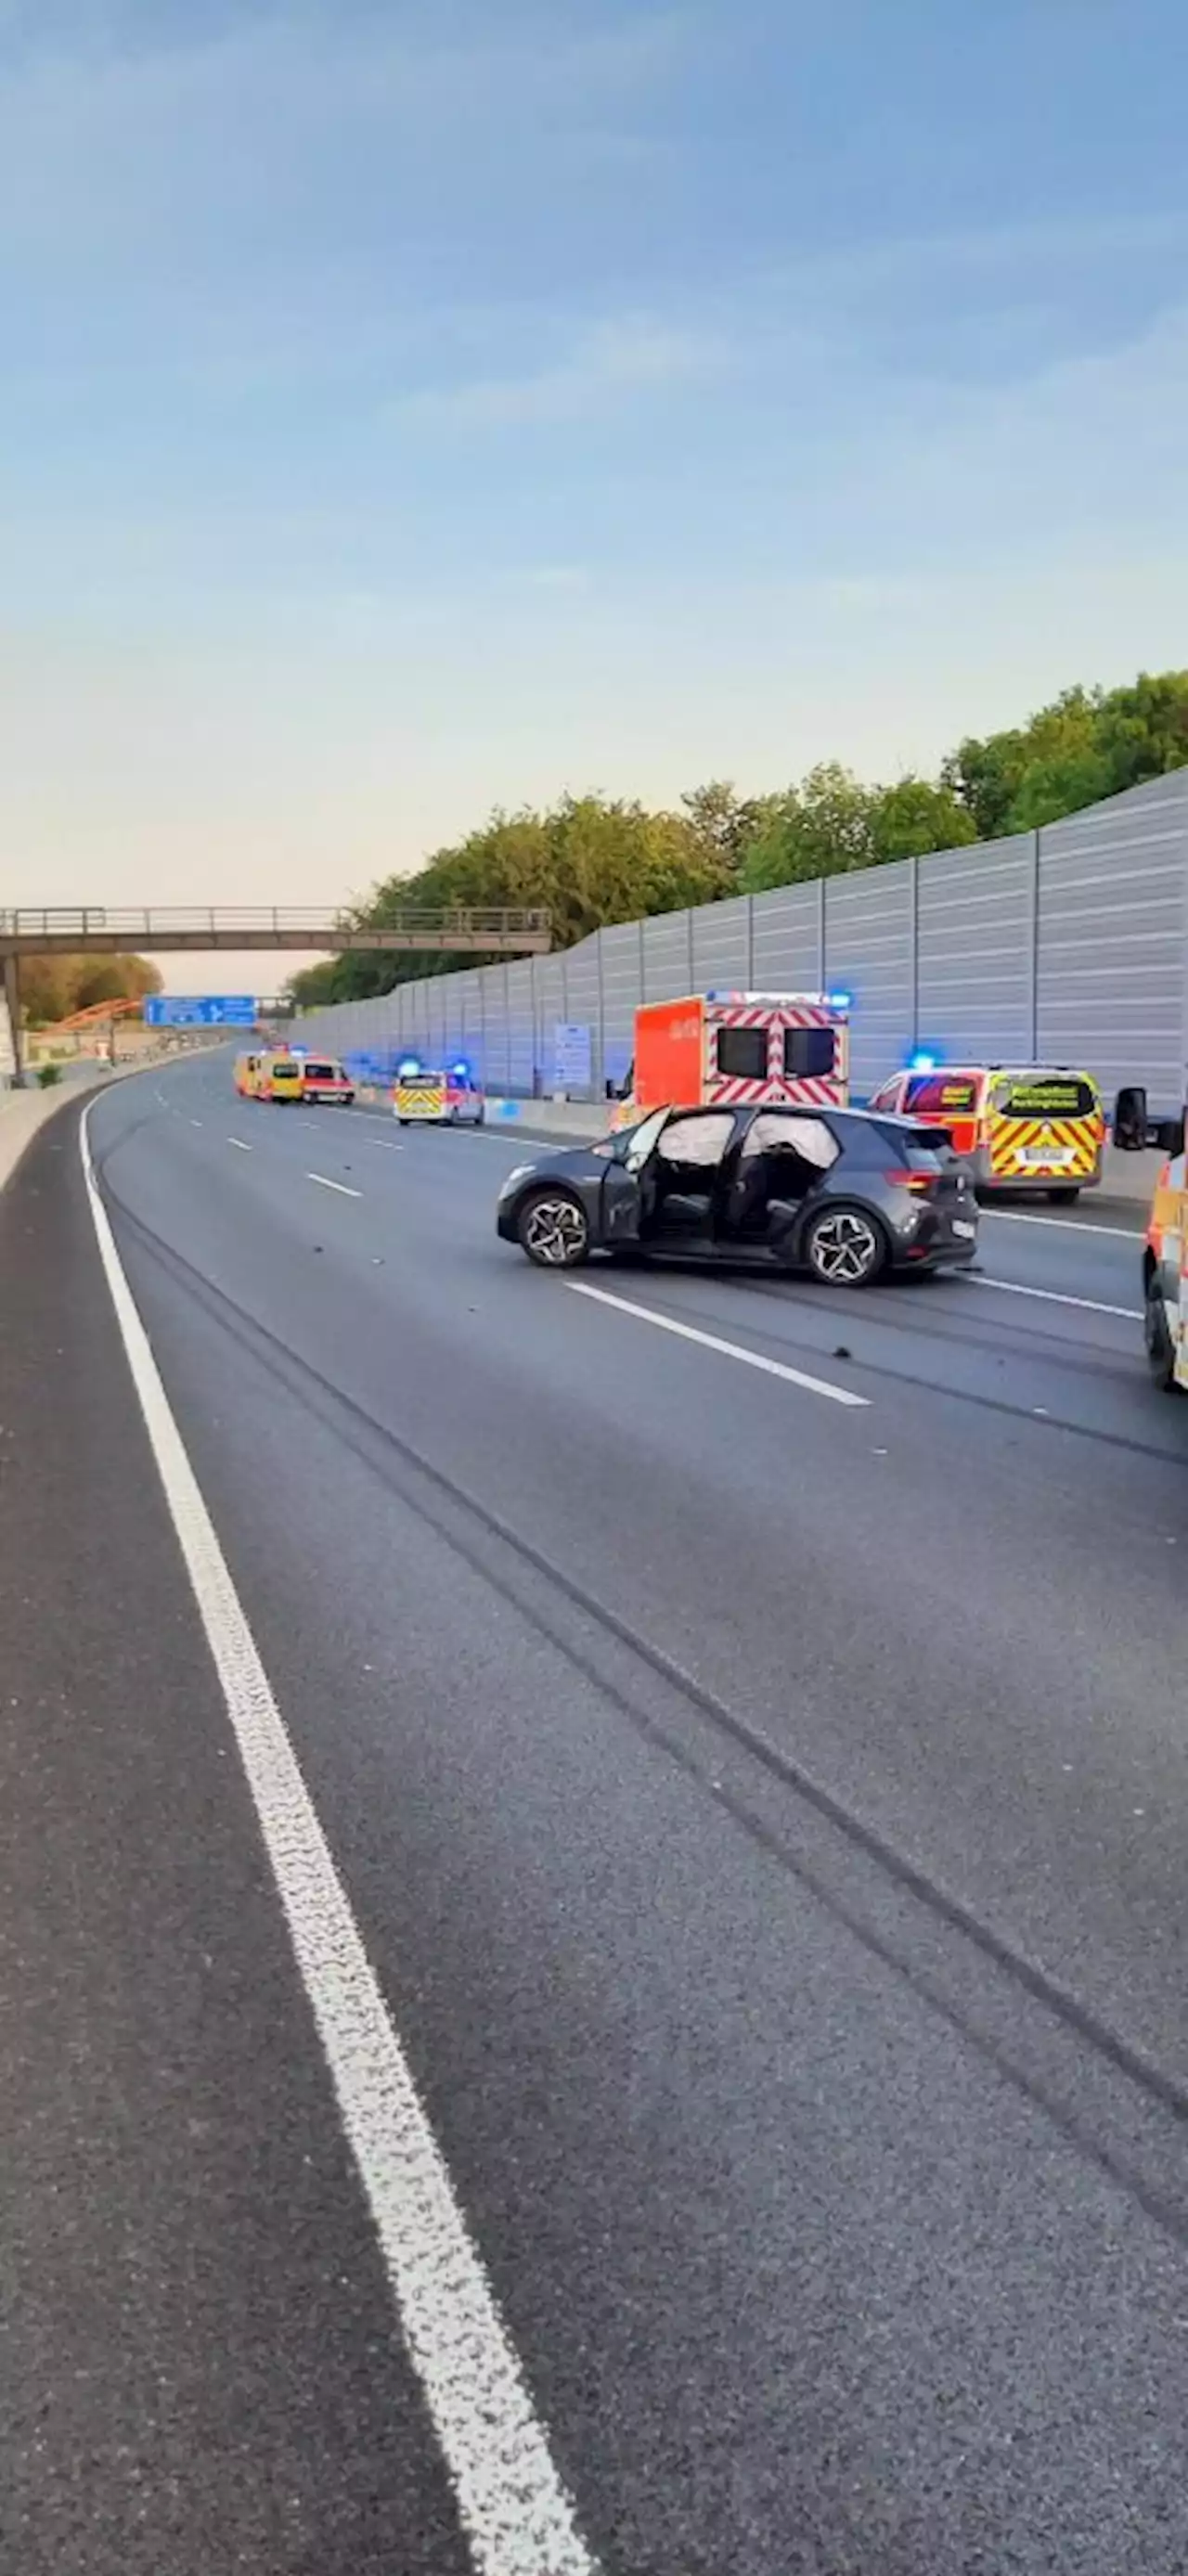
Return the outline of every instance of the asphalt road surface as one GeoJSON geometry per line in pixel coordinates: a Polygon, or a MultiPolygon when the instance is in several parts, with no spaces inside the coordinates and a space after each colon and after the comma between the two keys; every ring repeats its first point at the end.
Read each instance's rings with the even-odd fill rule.
{"type": "Polygon", "coordinates": [[[37,1139],[0,1204],[0,1951],[4,2446],[0,2565],[24,2576],[753,2576],[1180,2576],[1188,2564],[1187,1409],[1148,1387],[1141,1358],[1135,1226],[987,1216],[978,1276],[845,1297],[790,1283],[591,1267],[575,1284],[535,1272],[493,1236],[494,1193],[524,1142],[237,1102],[220,1059],[128,1080],[90,1110],[90,1147],[114,1244],[105,1274],[71,1106],[37,1139]],[[152,1351],[112,1301],[120,1267],[152,1351]]]}

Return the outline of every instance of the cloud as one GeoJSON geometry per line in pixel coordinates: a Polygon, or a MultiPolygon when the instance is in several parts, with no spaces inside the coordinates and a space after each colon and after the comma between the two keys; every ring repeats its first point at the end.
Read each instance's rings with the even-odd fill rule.
{"type": "Polygon", "coordinates": [[[665,392],[717,371],[724,353],[721,344],[710,338],[637,315],[598,325],[582,333],[564,356],[514,375],[476,378],[449,386],[416,391],[393,407],[395,418],[481,430],[509,426],[546,426],[576,421],[636,398],[665,392]]]}

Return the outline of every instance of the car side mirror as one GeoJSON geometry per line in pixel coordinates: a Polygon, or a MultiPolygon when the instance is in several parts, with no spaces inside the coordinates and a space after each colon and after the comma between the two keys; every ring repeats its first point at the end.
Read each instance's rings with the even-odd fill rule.
{"type": "Polygon", "coordinates": [[[1185,1140],[1185,1122],[1183,1116],[1177,1119],[1159,1122],[1148,1129],[1149,1142],[1168,1158],[1173,1159],[1183,1153],[1185,1140]]]}
{"type": "Polygon", "coordinates": [[[1113,1121],[1113,1141],[1116,1148],[1122,1151],[1140,1151],[1148,1144],[1149,1126],[1146,1090],[1140,1086],[1127,1086],[1120,1089],[1116,1097],[1113,1121]]]}

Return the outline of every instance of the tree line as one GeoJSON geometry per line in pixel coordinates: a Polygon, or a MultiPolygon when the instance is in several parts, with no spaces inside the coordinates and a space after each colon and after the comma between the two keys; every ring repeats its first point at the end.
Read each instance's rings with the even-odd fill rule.
{"type": "Polygon", "coordinates": [[[118,954],[107,956],[85,953],[23,958],[20,973],[22,1016],[29,1029],[40,1029],[100,1002],[139,998],[162,990],[162,978],[157,968],[144,958],[118,954]]]}
{"type": "MultiPolygon", "coordinates": [[[[386,878],[348,917],[361,927],[384,927],[406,906],[493,905],[546,907],[556,946],[566,946],[610,923],[870,866],[1034,828],[1188,762],[1188,670],[1148,675],[1117,689],[1071,687],[1019,727],[961,741],[933,779],[909,774],[888,785],[865,783],[839,762],[822,763],[781,792],[746,797],[732,783],[714,780],[684,794],[674,810],[650,810],[637,800],[568,794],[547,810],[498,811],[460,842],[435,851],[414,875],[386,878]]],[[[480,961],[449,955],[352,953],[318,965],[293,979],[294,998],[304,1006],[369,997],[413,978],[480,961]]]]}

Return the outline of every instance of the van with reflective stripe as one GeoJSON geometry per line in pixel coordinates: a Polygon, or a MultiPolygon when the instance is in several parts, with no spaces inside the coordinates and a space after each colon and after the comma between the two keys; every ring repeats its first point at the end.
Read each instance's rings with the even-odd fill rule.
{"type": "Polygon", "coordinates": [[[872,1109],[891,1111],[946,1130],[956,1151],[968,1162],[979,1195],[1031,1193],[1061,1205],[1074,1202],[1082,1190],[1097,1187],[1101,1176],[1107,1126],[1098,1085],[1091,1075],[1076,1068],[1035,1065],[945,1067],[918,1062],[882,1083],[869,1102],[872,1109]]]}
{"type": "Polygon", "coordinates": [[[1143,1253],[1144,1335],[1149,1367],[1155,1384],[1166,1390],[1188,1390],[1188,1160],[1184,1148],[1184,1119],[1164,1125],[1158,1136],[1168,1155],[1157,1178],[1143,1253]]]}
{"type": "Polygon", "coordinates": [[[274,1102],[299,1102],[303,1099],[304,1067],[303,1058],[286,1050],[278,1050],[264,1055],[260,1060],[256,1089],[259,1097],[274,1102]]]}

